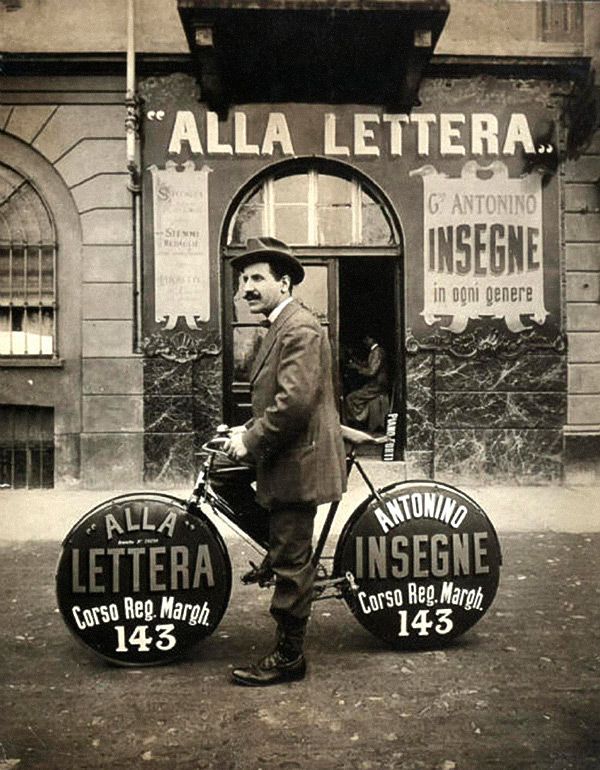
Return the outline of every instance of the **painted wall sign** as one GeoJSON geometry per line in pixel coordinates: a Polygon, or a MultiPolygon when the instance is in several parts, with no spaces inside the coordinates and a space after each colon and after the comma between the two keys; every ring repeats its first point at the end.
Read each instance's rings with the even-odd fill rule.
{"type": "MultiPolygon", "coordinates": [[[[347,157],[399,157],[404,154],[460,156],[485,154],[511,156],[521,149],[528,153],[535,153],[535,146],[527,115],[521,112],[511,113],[502,123],[494,113],[478,112],[469,115],[461,112],[414,112],[410,114],[356,111],[348,113],[325,112],[321,117],[322,121],[314,149],[326,156],[347,157]]],[[[245,111],[234,111],[232,117],[220,123],[216,113],[209,111],[200,116],[189,110],[179,110],[165,117],[173,122],[167,152],[175,156],[187,151],[194,155],[225,156],[271,156],[276,152],[284,156],[292,156],[302,149],[306,138],[302,121],[295,121],[293,114],[270,112],[260,117],[245,111]]]]}
{"type": "MultiPolygon", "coordinates": [[[[554,81],[520,81],[471,78],[423,80],[420,90],[421,105],[409,114],[390,112],[374,106],[343,104],[235,104],[224,121],[198,100],[193,79],[180,75],[150,81],[145,96],[144,163],[164,170],[173,162],[179,168],[192,163],[195,177],[207,162],[211,167],[209,216],[210,272],[210,333],[219,339],[222,278],[222,247],[226,238],[227,217],[253,182],[271,173],[294,173],[294,158],[304,165],[311,163],[346,178],[354,176],[372,187],[395,215],[403,246],[405,328],[408,349],[434,349],[457,345],[473,354],[497,337],[512,350],[516,341],[532,347],[554,346],[561,338],[560,227],[558,177],[530,170],[540,161],[556,158],[561,101],[554,81]],[[431,173],[411,173],[429,165],[431,173]],[[428,269],[430,256],[434,260],[435,270],[428,269]]],[[[198,309],[187,296],[185,309],[174,308],[174,297],[155,297],[153,253],[158,264],[152,206],[144,205],[145,334],[160,336],[159,348],[173,332],[165,328],[164,316],[184,315],[176,327],[195,338],[209,332],[198,325],[198,309]]],[[[152,185],[145,179],[144,194],[148,202],[152,185]]],[[[288,233],[272,232],[285,240],[288,233]]]]}
{"type": "Polygon", "coordinates": [[[447,329],[458,334],[466,329],[469,319],[502,318],[511,332],[520,332],[534,324],[543,325],[548,314],[544,304],[544,256],[541,175],[534,173],[511,180],[504,162],[496,161],[488,166],[481,166],[474,160],[464,164],[460,177],[452,178],[429,165],[410,172],[423,178],[424,237],[423,270],[424,279],[422,315],[428,326],[440,321],[448,316],[447,329]]]}
{"type": "Polygon", "coordinates": [[[149,168],[152,175],[154,238],[154,289],[155,321],[166,330],[174,329],[179,317],[183,317],[188,328],[196,329],[199,323],[208,321],[210,317],[210,283],[208,175],[212,170],[205,165],[198,171],[192,161],[187,161],[180,167],[168,160],[163,170],[154,165],[149,168]]]}
{"type": "Polygon", "coordinates": [[[231,583],[231,569],[225,547],[214,527],[207,521],[191,516],[179,502],[166,495],[129,495],[103,503],[78,522],[65,539],[57,570],[56,583],[58,606],[69,629],[82,643],[102,657],[120,664],[154,664],[173,660],[216,628],[227,606],[231,583]]]}
{"type": "Polygon", "coordinates": [[[359,622],[372,633],[399,647],[434,647],[443,644],[465,632],[481,619],[493,601],[498,586],[501,555],[496,533],[485,513],[473,500],[457,489],[448,485],[422,481],[398,484],[356,511],[348,523],[341,554],[336,554],[336,565],[343,575],[347,570],[355,577],[356,589],[352,609],[359,622]]]}

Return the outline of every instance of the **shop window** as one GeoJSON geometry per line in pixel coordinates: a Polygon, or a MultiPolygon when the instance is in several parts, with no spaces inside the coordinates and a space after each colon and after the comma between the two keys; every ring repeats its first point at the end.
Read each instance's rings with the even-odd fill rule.
{"type": "Polygon", "coordinates": [[[0,163],[0,356],[56,356],[56,240],[54,223],[46,205],[30,181],[9,167],[0,163]]]}
{"type": "Polygon", "coordinates": [[[54,472],[54,416],[52,408],[8,405],[0,405],[0,488],[48,488],[53,486],[54,472]]]}
{"type": "Polygon", "coordinates": [[[367,246],[378,247],[392,245],[397,242],[394,229],[386,214],[386,209],[359,180],[323,173],[315,168],[304,172],[268,178],[246,196],[232,221],[229,233],[228,246],[242,245],[250,237],[265,235],[276,237],[292,246],[367,246]]]}

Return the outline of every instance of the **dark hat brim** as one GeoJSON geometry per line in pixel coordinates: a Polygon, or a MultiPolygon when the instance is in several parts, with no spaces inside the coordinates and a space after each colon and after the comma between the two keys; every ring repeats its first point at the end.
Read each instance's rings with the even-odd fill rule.
{"type": "Polygon", "coordinates": [[[240,271],[253,264],[264,262],[271,264],[275,264],[281,267],[285,273],[289,274],[293,284],[296,285],[302,282],[305,276],[305,272],[304,268],[298,259],[291,255],[280,251],[275,250],[259,249],[260,250],[251,251],[232,258],[230,262],[233,267],[240,271]]]}

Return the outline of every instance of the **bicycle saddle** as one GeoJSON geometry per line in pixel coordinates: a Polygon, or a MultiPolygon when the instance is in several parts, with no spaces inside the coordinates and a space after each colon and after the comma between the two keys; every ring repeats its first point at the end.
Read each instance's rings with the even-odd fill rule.
{"type": "Polygon", "coordinates": [[[387,443],[390,439],[386,436],[375,436],[354,428],[345,425],[341,425],[342,436],[343,440],[355,446],[371,444],[376,445],[387,443]]]}

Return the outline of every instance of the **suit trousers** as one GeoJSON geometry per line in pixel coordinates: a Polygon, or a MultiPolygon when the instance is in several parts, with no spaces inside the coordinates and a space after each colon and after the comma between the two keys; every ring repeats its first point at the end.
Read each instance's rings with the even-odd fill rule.
{"type": "Polygon", "coordinates": [[[300,619],[309,618],[315,573],[311,560],[314,523],[316,504],[303,502],[281,504],[268,511],[258,504],[251,484],[255,477],[254,470],[220,458],[213,466],[210,481],[212,487],[228,504],[234,514],[233,520],[248,534],[267,549],[266,561],[275,574],[275,587],[270,611],[278,622],[289,616],[300,619]]]}
{"type": "Polygon", "coordinates": [[[285,621],[286,615],[299,619],[307,619],[310,613],[315,575],[316,570],[312,563],[312,543],[316,505],[309,503],[294,503],[271,510],[269,514],[270,540],[268,555],[268,561],[276,577],[275,587],[270,610],[277,621],[285,621]]]}

